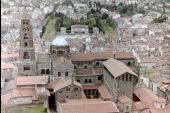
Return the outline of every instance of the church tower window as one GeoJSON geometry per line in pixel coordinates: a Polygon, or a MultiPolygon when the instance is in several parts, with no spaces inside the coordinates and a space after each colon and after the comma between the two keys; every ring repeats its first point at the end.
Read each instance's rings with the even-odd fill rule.
{"type": "Polygon", "coordinates": [[[45,69],[42,69],[41,72],[41,74],[45,74],[45,69]]]}
{"type": "Polygon", "coordinates": [[[24,59],[29,59],[29,53],[28,52],[24,52],[24,59]]]}
{"type": "Polygon", "coordinates": [[[24,34],[24,39],[28,39],[28,37],[29,37],[27,33],[24,34]]]}
{"type": "Polygon", "coordinates": [[[25,42],[24,45],[26,48],[28,46],[27,42],[25,42]]]}

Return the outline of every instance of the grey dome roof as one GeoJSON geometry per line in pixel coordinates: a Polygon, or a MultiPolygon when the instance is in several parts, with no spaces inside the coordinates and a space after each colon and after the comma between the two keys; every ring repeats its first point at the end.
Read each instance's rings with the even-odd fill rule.
{"type": "Polygon", "coordinates": [[[65,40],[64,36],[56,36],[56,37],[52,42],[51,44],[57,46],[63,46],[68,45],[67,41],[65,40]]]}

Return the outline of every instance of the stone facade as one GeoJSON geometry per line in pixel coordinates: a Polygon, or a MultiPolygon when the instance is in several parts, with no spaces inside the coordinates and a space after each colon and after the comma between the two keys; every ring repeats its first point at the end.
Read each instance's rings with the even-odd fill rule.
{"type": "Polygon", "coordinates": [[[105,68],[104,72],[103,76],[104,74],[104,83],[109,90],[112,94],[115,100],[119,97],[117,96],[126,95],[130,98],[132,98],[133,90],[135,85],[137,81],[137,77],[129,73],[125,73],[116,78],[114,78],[112,74],[105,68]]]}
{"type": "Polygon", "coordinates": [[[69,85],[63,88],[56,91],[55,93],[56,99],[56,103],[57,101],[60,102],[64,102],[68,99],[80,99],[81,97],[82,91],[81,87],[77,86],[73,84],[72,84],[70,85],[69,85]]]}
{"type": "Polygon", "coordinates": [[[21,76],[36,75],[37,73],[35,57],[35,51],[33,45],[33,41],[32,26],[31,26],[29,18],[28,18],[25,16],[24,15],[21,21],[20,32],[20,37],[19,41],[20,43],[19,54],[18,71],[18,75],[21,76]]]}

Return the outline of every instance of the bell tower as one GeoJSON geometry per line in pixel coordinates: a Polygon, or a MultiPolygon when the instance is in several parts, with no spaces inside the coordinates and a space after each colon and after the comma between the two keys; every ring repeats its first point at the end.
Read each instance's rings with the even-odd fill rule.
{"type": "Polygon", "coordinates": [[[36,75],[36,65],[35,56],[35,52],[33,44],[33,38],[32,27],[30,23],[30,17],[27,12],[25,8],[21,16],[21,20],[20,33],[19,41],[20,43],[19,52],[19,56],[18,71],[18,75],[21,76],[29,76],[36,75]]]}

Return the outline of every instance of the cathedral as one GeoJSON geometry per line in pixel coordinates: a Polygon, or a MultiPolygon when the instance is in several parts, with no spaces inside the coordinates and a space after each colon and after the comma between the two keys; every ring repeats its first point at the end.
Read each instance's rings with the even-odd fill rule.
{"type": "MultiPolygon", "coordinates": [[[[35,50],[34,48],[32,28],[28,14],[24,13],[22,16],[20,30],[20,35],[19,40],[20,44],[19,53],[19,60],[17,64],[18,68],[18,77],[30,77],[34,78],[33,76],[37,77],[40,76],[40,77],[44,76],[48,77],[47,86],[45,90],[49,92],[48,97],[49,107],[53,107],[57,110],[57,103],[59,102],[63,103],[70,99],[80,99],[84,98],[88,99],[93,98],[99,98],[105,100],[110,100],[118,103],[120,97],[125,96],[131,100],[132,98],[134,86],[138,83],[138,75],[134,72],[135,62],[135,58],[129,53],[125,54],[125,57],[120,56],[120,54],[112,53],[85,53],[87,52],[81,53],[70,53],[69,44],[64,37],[64,35],[56,36],[54,40],[52,41],[49,49],[49,53],[39,53],[35,54],[35,50]]],[[[130,113],[131,104],[128,103],[129,107],[126,111],[130,113]]]]}

